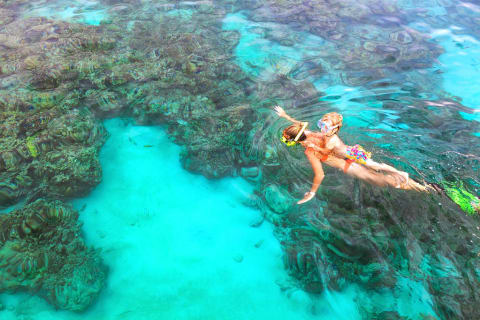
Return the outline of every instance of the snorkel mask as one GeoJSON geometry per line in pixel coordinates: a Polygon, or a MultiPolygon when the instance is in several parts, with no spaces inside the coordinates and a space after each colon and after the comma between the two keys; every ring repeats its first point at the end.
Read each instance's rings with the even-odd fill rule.
{"type": "Polygon", "coordinates": [[[320,119],[317,123],[317,125],[321,132],[325,134],[339,127],[339,125],[332,126],[325,122],[320,119]]]}
{"type": "Polygon", "coordinates": [[[285,138],[287,137],[282,136],[281,141],[287,145],[289,147],[296,145],[296,142],[294,141],[289,141],[285,138]]]}
{"type": "Polygon", "coordinates": [[[286,137],[282,135],[281,141],[287,145],[289,147],[296,145],[298,140],[305,130],[308,125],[308,122],[304,122],[302,123],[302,127],[301,129],[293,140],[290,140],[286,138],[286,137]]]}

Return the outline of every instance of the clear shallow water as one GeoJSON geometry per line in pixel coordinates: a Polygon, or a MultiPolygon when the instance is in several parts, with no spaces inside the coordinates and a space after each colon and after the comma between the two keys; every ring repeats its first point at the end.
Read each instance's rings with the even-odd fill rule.
{"type": "MultiPolygon", "coordinates": [[[[242,178],[232,178],[211,182],[200,176],[191,174],[182,169],[178,160],[181,149],[169,141],[162,128],[135,126],[131,120],[112,119],[104,123],[111,136],[102,149],[100,157],[104,180],[88,197],[74,200],[73,205],[82,213],[80,218],[87,242],[100,249],[110,270],[106,288],[95,305],[87,312],[78,314],[56,310],[39,298],[23,295],[13,296],[1,295],[6,310],[2,319],[83,319],[87,317],[93,319],[256,319],[273,317],[279,319],[361,319],[358,315],[361,304],[371,304],[369,294],[354,285],[343,292],[328,292],[320,296],[310,295],[297,288],[284,270],[281,249],[270,224],[264,223],[257,228],[250,225],[260,218],[260,212],[244,206],[252,190],[242,178]]],[[[400,291],[385,290],[375,294],[376,301],[382,301],[385,309],[399,309],[403,315],[414,316],[419,313],[432,313],[428,293],[417,283],[404,279],[400,291]],[[420,298],[428,302],[418,304],[420,298]]]]}
{"type": "Polygon", "coordinates": [[[65,312],[58,312],[38,298],[22,297],[7,304],[6,319],[20,319],[33,316],[37,319],[151,319],[241,319],[270,315],[311,319],[308,308],[314,303],[306,294],[299,291],[292,292],[293,299],[286,298],[275,282],[289,284],[283,269],[279,244],[272,235],[272,228],[266,223],[255,229],[248,225],[258,217],[260,213],[241,204],[252,188],[239,178],[211,182],[200,176],[191,174],[182,169],[178,160],[180,148],[169,141],[162,128],[133,126],[131,122],[117,119],[107,121],[106,126],[111,135],[100,155],[105,180],[87,198],[74,200],[74,206],[82,212],[81,219],[87,242],[101,249],[108,262],[111,277],[99,301],[85,314],[77,315],[65,312]]]}
{"type": "MultiPolygon", "coordinates": [[[[340,136],[349,144],[360,143],[374,152],[374,157],[407,171],[418,180],[463,182],[471,192],[479,194],[479,128],[478,71],[479,7],[472,3],[449,1],[352,2],[340,7],[318,1],[319,8],[306,8],[306,2],[267,1],[258,5],[247,1],[145,1],[118,3],[107,1],[41,1],[16,3],[11,1],[4,6],[13,13],[4,15],[19,25],[2,27],[1,33],[21,38],[0,38],[4,51],[1,82],[2,116],[14,112],[31,116],[62,108],[66,129],[84,121],[68,110],[90,110],[96,119],[128,115],[136,120],[107,120],[104,125],[110,136],[100,150],[101,183],[75,175],[83,169],[70,162],[73,173],[61,173],[46,184],[88,185],[76,193],[62,194],[79,210],[84,240],[99,251],[109,269],[105,286],[98,298],[83,314],[56,310],[37,295],[0,295],[5,319],[255,319],[266,318],[293,319],[430,319],[467,318],[476,313],[464,305],[477,301],[475,293],[478,283],[478,217],[466,215],[446,198],[372,189],[329,169],[317,200],[301,208],[292,206],[280,212],[268,195],[271,190],[298,199],[309,186],[312,174],[300,150],[285,148],[277,139],[286,123],[273,116],[271,106],[281,103],[294,117],[314,122],[327,111],[338,111],[346,118],[340,136]],[[44,34],[71,27],[56,40],[44,34]],[[214,182],[184,169],[210,177],[229,176],[214,182]],[[162,123],[164,127],[133,125],[131,121],[146,125],[162,123]],[[33,98],[22,94],[33,91],[33,98]]],[[[22,137],[29,151],[41,153],[28,160],[33,164],[48,157],[22,137]]],[[[44,192],[30,187],[44,197],[57,197],[65,188],[44,192]]],[[[24,206],[24,197],[18,197],[5,213],[24,206]]],[[[68,142],[77,149],[79,142],[73,134],[68,142]]],[[[2,135],[5,151],[14,144],[2,135]]],[[[50,159],[39,167],[55,166],[55,161],[50,159]]],[[[11,179],[7,169],[1,179],[11,179]]]]}
{"type": "Polygon", "coordinates": [[[77,23],[82,23],[90,25],[98,25],[106,19],[107,14],[105,8],[97,1],[88,1],[83,0],[75,1],[46,1],[31,1],[25,4],[22,9],[24,17],[32,17],[37,16],[44,17],[56,20],[62,20],[77,23]]]}

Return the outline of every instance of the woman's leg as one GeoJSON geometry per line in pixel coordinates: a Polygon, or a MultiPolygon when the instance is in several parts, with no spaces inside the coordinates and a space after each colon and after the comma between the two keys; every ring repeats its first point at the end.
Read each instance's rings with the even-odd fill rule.
{"type": "Polygon", "coordinates": [[[371,169],[378,171],[382,171],[388,173],[395,174],[393,175],[398,175],[404,180],[403,183],[408,183],[409,177],[408,173],[398,170],[395,168],[391,166],[384,163],[378,163],[374,161],[371,159],[367,159],[366,162],[365,166],[371,169]]]}
{"type": "Polygon", "coordinates": [[[384,174],[380,172],[376,172],[371,170],[367,168],[362,165],[356,163],[352,163],[347,170],[346,173],[352,176],[363,180],[371,184],[382,187],[390,186],[396,188],[428,192],[426,187],[418,183],[412,179],[408,179],[407,183],[403,183],[401,182],[391,174],[384,174]]]}

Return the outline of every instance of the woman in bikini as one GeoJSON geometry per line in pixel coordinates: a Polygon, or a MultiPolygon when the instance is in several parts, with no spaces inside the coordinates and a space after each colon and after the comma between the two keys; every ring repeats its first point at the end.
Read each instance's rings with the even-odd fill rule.
{"type": "Polygon", "coordinates": [[[402,189],[428,192],[427,186],[422,185],[412,179],[409,179],[408,173],[396,169],[384,163],[377,163],[370,158],[371,154],[358,145],[352,146],[348,146],[344,144],[337,134],[342,126],[343,117],[339,114],[335,112],[325,114],[318,123],[320,132],[306,130],[308,123],[298,121],[289,116],[281,107],[276,106],[275,111],[277,115],[290,121],[294,124],[284,129],[282,137],[282,141],[289,146],[299,143],[305,148],[305,153],[314,171],[314,177],[311,189],[304,196],[301,200],[296,203],[300,204],[305,203],[314,197],[324,177],[324,172],[322,167],[322,163],[343,171],[349,175],[363,180],[371,184],[383,187],[388,186],[402,189]]]}

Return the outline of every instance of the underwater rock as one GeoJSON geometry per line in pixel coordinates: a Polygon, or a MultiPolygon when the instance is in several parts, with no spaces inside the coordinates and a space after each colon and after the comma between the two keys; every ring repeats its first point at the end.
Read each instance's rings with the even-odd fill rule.
{"type": "Polygon", "coordinates": [[[292,207],[294,199],[284,190],[276,185],[270,185],[265,188],[264,193],[265,200],[269,207],[275,212],[281,214],[285,212],[292,207]]]}
{"type": "Polygon", "coordinates": [[[406,317],[402,317],[398,312],[394,311],[383,311],[377,314],[368,314],[369,319],[376,320],[405,320],[409,319],[406,317]]]}
{"type": "MultiPolygon", "coordinates": [[[[423,59],[423,64],[416,64],[413,68],[418,69],[427,68],[433,65],[436,59],[442,52],[441,47],[429,41],[427,36],[404,26],[409,24],[405,21],[408,17],[397,3],[372,1],[350,2],[346,4],[336,1],[307,1],[291,0],[287,1],[267,0],[255,4],[241,2],[237,6],[250,8],[246,14],[250,20],[261,23],[277,23],[281,26],[287,25],[292,29],[298,32],[308,32],[330,41],[327,45],[336,44],[331,48],[325,48],[326,51],[332,51],[331,55],[326,53],[322,58],[324,66],[329,70],[335,70],[332,74],[340,74],[369,69],[376,69],[369,81],[395,77],[397,71],[412,63],[416,59],[423,59]],[[421,47],[425,49],[415,58],[411,54],[415,47],[421,47]]],[[[285,31],[283,38],[288,39],[288,46],[300,44],[302,40],[294,38],[292,31],[285,31]]],[[[347,82],[346,85],[361,85],[365,82],[347,82]]],[[[432,81],[426,75],[422,75],[422,82],[432,81]]],[[[275,39],[275,33],[269,37],[275,39]]]]}
{"type": "Polygon", "coordinates": [[[283,101],[282,105],[287,108],[296,105],[306,104],[321,96],[318,91],[310,81],[294,81],[292,76],[288,75],[279,75],[268,81],[258,81],[256,85],[256,89],[260,98],[265,99],[274,99],[279,101],[283,101]]]}
{"type": "Polygon", "coordinates": [[[240,175],[245,178],[249,180],[257,180],[262,176],[258,167],[242,167],[240,171],[240,175]]]}
{"type": "MultiPolygon", "coordinates": [[[[170,131],[178,143],[186,145],[188,150],[182,161],[185,167],[213,178],[234,174],[238,171],[236,158],[242,147],[236,143],[245,139],[251,127],[251,108],[232,107],[248,102],[244,91],[248,77],[230,59],[234,46],[238,43],[239,35],[235,32],[222,30],[215,20],[221,11],[211,10],[212,4],[197,6],[201,14],[193,16],[192,24],[179,23],[182,17],[166,16],[127,28],[124,15],[134,7],[127,6],[111,12],[120,19],[102,28],[51,20],[39,17],[13,20],[0,31],[0,42],[5,48],[0,54],[0,65],[2,76],[0,91],[0,110],[12,112],[0,126],[6,143],[0,142],[0,166],[12,172],[25,172],[24,180],[32,180],[34,184],[16,183],[14,188],[4,188],[1,205],[14,202],[24,194],[40,185],[48,186],[34,192],[71,196],[83,194],[99,182],[101,173],[96,153],[107,135],[95,117],[134,116],[138,123],[149,124],[166,123],[177,130],[170,131]],[[212,129],[204,125],[203,120],[219,117],[212,129]],[[191,29],[202,17],[205,28],[191,29]]],[[[7,177],[0,171],[1,181],[8,181],[7,177]]],[[[11,13],[2,9],[1,16],[7,16],[11,13]]]]}
{"type": "MultiPolygon", "coordinates": [[[[100,180],[94,178],[88,187],[69,187],[68,183],[75,184],[74,179],[70,180],[69,175],[81,175],[91,169],[75,167],[75,172],[54,172],[50,170],[57,164],[47,161],[53,159],[62,161],[69,158],[72,163],[76,163],[74,145],[79,149],[94,146],[98,150],[105,137],[97,122],[92,116],[85,116],[78,113],[79,98],[79,91],[74,90],[71,82],[77,79],[78,74],[72,67],[71,54],[84,44],[95,41],[97,30],[86,26],[73,26],[64,22],[56,22],[43,18],[30,18],[24,20],[18,19],[5,26],[0,32],[0,42],[4,43],[5,50],[1,52],[0,67],[2,71],[2,83],[5,85],[0,88],[0,111],[2,115],[2,121],[0,133],[0,179],[6,183],[1,189],[0,206],[4,206],[15,202],[30,191],[32,195],[38,193],[50,181],[60,180],[62,184],[54,193],[63,194],[63,190],[80,190],[82,193],[100,180]],[[65,156],[67,152],[71,152],[71,157],[65,156]],[[4,81],[6,75],[11,81],[4,81]],[[15,179],[10,178],[11,174],[15,174],[15,179]]],[[[87,167],[98,168],[95,176],[99,177],[99,163],[88,163],[87,167]]],[[[90,152],[89,156],[96,157],[96,152],[90,152]]],[[[68,196],[75,192],[67,191],[68,196]]],[[[102,45],[103,50],[109,46],[102,45]]],[[[93,178],[89,175],[85,180],[93,178]]]]}
{"type": "Polygon", "coordinates": [[[238,254],[234,256],[233,259],[235,262],[240,263],[242,262],[244,258],[243,255],[239,254],[238,254]]]}
{"type": "Polygon", "coordinates": [[[86,255],[90,258],[85,261],[85,257],[81,257],[75,264],[69,259],[70,264],[63,266],[58,272],[58,276],[56,279],[52,278],[47,278],[44,282],[42,289],[46,292],[46,299],[60,309],[74,311],[84,311],[96,300],[100,292],[104,287],[106,279],[106,271],[99,256],[92,251],[86,255]]]}
{"type": "Polygon", "coordinates": [[[283,46],[291,46],[298,42],[298,40],[295,35],[290,32],[288,32],[288,29],[283,27],[284,26],[279,25],[274,28],[268,29],[266,30],[265,34],[265,38],[275,41],[279,43],[283,46]]]}
{"type": "Polygon", "coordinates": [[[4,182],[0,186],[0,206],[4,206],[15,202],[30,191],[30,195],[39,196],[38,192],[43,193],[51,191],[57,195],[71,196],[83,194],[99,183],[101,176],[101,169],[98,160],[98,151],[106,138],[106,133],[103,127],[88,110],[81,110],[75,109],[66,112],[53,108],[46,111],[42,111],[30,114],[21,121],[11,124],[11,130],[18,133],[0,141],[0,145],[6,151],[0,152],[0,164],[5,170],[0,171],[0,176],[4,182]],[[8,146],[18,146],[14,149],[8,150],[8,146]]]}
{"type": "Polygon", "coordinates": [[[22,175],[16,177],[10,174],[2,174],[3,181],[0,181],[0,208],[15,204],[22,196],[26,194],[26,190],[31,186],[31,180],[27,178],[25,172],[22,172],[22,175]]]}
{"type": "Polygon", "coordinates": [[[83,311],[96,299],[105,284],[106,270],[97,252],[93,249],[87,248],[81,237],[80,225],[78,221],[78,213],[71,207],[59,201],[47,201],[42,198],[21,208],[0,216],[0,292],[14,292],[21,291],[39,294],[57,307],[65,310],[78,311],[83,311]]]}
{"type": "Polygon", "coordinates": [[[404,45],[408,44],[414,41],[414,39],[411,34],[404,30],[399,30],[401,31],[397,31],[390,34],[390,39],[404,45]]]}
{"type": "MultiPolygon", "coordinates": [[[[298,280],[298,285],[308,292],[321,293],[326,287],[340,291],[348,281],[357,283],[368,289],[395,288],[398,284],[398,270],[414,279],[422,278],[427,284],[427,290],[434,297],[436,312],[446,318],[465,318],[465,315],[476,317],[478,312],[468,306],[478,297],[476,291],[471,289],[470,285],[478,286],[478,281],[470,264],[476,253],[473,245],[479,241],[465,235],[469,232],[475,233],[477,223],[451,205],[438,206],[438,201],[417,193],[407,193],[396,190],[391,191],[366,185],[361,183],[358,203],[345,206],[345,200],[350,197],[347,191],[354,187],[349,183],[342,182],[339,186],[331,187],[327,181],[316,198],[328,200],[328,205],[321,211],[316,201],[309,204],[310,208],[298,207],[296,211],[291,210],[277,225],[276,233],[281,242],[284,253],[284,263],[291,276],[298,280]],[[432,255],[441,251],[450,256],[454,255],[455,259],[430,259],[425,263],[425,255],[432,255]],[[461,224],[462,241],[458,241],[459,229],[451,226],[461,224]],[[456,292],[459,299],[453,297],[451,292],[456,292]],[[442,224],[441,230],[432,230],[428,227],[436,229],[442,224]],[[414,247],[417,254],[410,254],[414,247]],[[469,245],[463,249],[460,243],[469,245]],[[427,239],[420,234],[429,234],[427,239]],[[329,189],[336,190],[333,194],[329,189]]],[[[280,183],[284,178],[278,178],[280,183]]]]}
{"type": "Polygon", "coordinates": [[[252,127],[252,121],[253,111],[247,105],[240,105],[223,108],[207,114],[201,113],[197,117],[189,119],[189,126],[178,126],[175,128],[169,128],[169,132],[182,144],[186,143],[186,149],[181,154],[181,161],[183,166],[191,171],[200,173],[209,178],[218,178],[234,174],[239,166],[239,155],[241,151],[248,143],[248,138],[247,134],[252,127]]]}
{"type": "Polygon", "coordinates": [[[312,293],[319,293],[323,292],[325,285],[321,278],[321,273],[328,271],[322,263],[318,259],[319,251],[315,249],[318,243],[314,242],[308,243],[306,238],[297,240],[301,241],[298,244],[293,241],[288,241],[282,242],[284,253],[283,259],[285,267],[289,272],[291,276],[299,280],[300,286],[306,291],[312,293]]]}
{"type": "Polygon", "coordinates": [[[98,184],[101,180],[102,173],[100,163],[98,159],[98,147],[93,147],[80,149],[74,148],[66,148],[60,152],[50,152],[45,157],[44,167],[35,168],[34,175],[39,177],[43,176],[48,186],[48,191],[54,194],[63,195],[67,197],[71,197],[85,194],[98,184]]]}
{"type": "Polygon", "coordinates": [[[259,168],[257,167],[242,167],[241,170],[241,175],[244,177],[254,178],[258,176],[259,174],[259,168]]]}
{"type": "Polygon", "coordinates": [[[6,25],[12,22],[14,19],[15,14],[14,11],[2,8],[0,8],[0,26],[6,25]]]}

